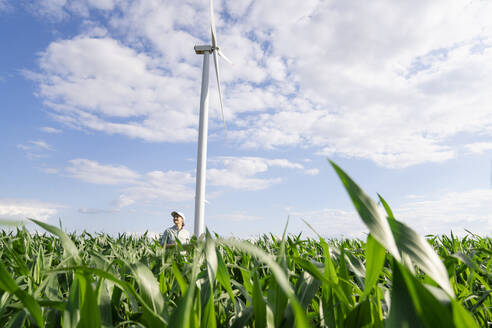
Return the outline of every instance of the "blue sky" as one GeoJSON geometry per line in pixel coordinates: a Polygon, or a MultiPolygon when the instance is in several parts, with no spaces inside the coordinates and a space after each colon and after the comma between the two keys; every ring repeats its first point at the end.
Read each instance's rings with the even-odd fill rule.
{"type": "MultiPolygon", "coordinates": [[[[220,120],[215,80],[211,79],[206,225],[220,234],[246,237],[268,232],[279,234],[290,216],[289,232],[313,235],[301,219],[307,220],[325,236],[363,236],[366,231],[326,158],[334,160],[373,197],[380,192],[392,206],[396,216],[421,233],[464,233],[464,228],[484,235],[492,235],[492,106],[490,102],[492,79],[492,4],[484,1],[383,1],[362,3],[353,1],[267,1],[215,1],[215,12],[219,45],[235,65],[220,62],[228,136],[227,140],[220,120]]],[[[0,0],[0,157],[0,218],[12,220],[34,217],[56,225],[60,218],[67,230],[141,233],[147,230],[157,234],[172,223],[168,214],[174,209],[185,213],[187,228],[193,232],[196,148],[202,58],[194,53],[193,45],[209,43],[208,1],[46,0],[32,2],[0,0]]]]}

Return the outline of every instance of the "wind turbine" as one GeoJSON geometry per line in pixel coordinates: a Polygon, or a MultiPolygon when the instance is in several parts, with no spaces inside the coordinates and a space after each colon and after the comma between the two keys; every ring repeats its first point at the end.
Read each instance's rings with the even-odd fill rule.
{"type": "Polygon", "coordinates": [[[215,25],[214,18],[213,0],[210,0],[210,7],[211,33],[211,45],[194,45],[195,53],[199,55],[203,55],[203,66],[200,105],[199,131],[198,146],[195,203],[195,212],[194,233],[197,237],[204,233],[204,208],[205,196],[206,174],[207,145],[208,127],[208,95],[209,73],[209,60],[210,54],[213,54],[221,111],[224,128],[226,128],[224,115],[222,98],[219,75],[218,56],[220,56],[230,63],[230,61],[220,50],[217,44],[215,25]]]}

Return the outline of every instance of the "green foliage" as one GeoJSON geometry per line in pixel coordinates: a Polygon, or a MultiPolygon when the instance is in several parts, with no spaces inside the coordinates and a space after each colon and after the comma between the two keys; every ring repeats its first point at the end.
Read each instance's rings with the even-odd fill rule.
{"type": "Polygon", "coordinates": [[[461,239],[453,235],[421,237],[409,227],[398,221],[385,200],[379,196],[382,209],[342,170],[332,163],[351,199],[370,233],[366,240],[332,240],[303,238],[299,235],[284,235],[280,238],[264,235],[253,241],[215,238],[208,232],[201,238],[192,240],[190,245],[164,249],[154,240],[147,237],[83,233],[77,236],[45,223],[31,220],[51,234],[30,233],[24,228],[17,228],[15,232],[0,231],[0,327],[284,327],[437,327],[484,327],[492,325],[492,260],[492,240],[469,233],[461,239]]]}

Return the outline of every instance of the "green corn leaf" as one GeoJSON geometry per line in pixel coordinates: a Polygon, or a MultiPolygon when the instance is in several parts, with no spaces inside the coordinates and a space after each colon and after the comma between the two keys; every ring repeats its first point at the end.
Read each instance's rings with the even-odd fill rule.
{"type": "Polygon", "coordinates": [[[17,289],[14,293],[27,309],[32,317],[33,317],[36,323],[39,327],[44,327],[44,320],[42,312],[38,302],[29,294],[23,290],[19,289],[17,289]]]}
{"type": "Polygon", "coordinates": [[[382,297],[382,293],[380,288],[376,287],[375,290],[375,295],[371,304],[371,308],[373,321],[372,323],[374,328],[383,328],[384,326],[383,316],[382,301],[381,303],[382,297]]]}
{"type": "Polygon", "coordinates": [[[18,312],[5,324],[4,328],[13,328],[24,327],[24,324],[27,317],[27,312],[24,310],[22,310],[18,312]]]}
{"type": "Polygon", "coordinates": [[[205,253],[207,264],[207,269],[209,278],[210,286],[212,290],[214,289],[217,272],[218,262],[215,243],[210,233],[207,228],[205,239],[205,253]]]}
{"type": "Polygon", "coordinates": [[[0,289],[8,292],[13,293],[19,288],[17,284],[10,274],[6,268],[3,263],[0,262],[0,289]]]}
{"type": "Polygon", "coordinates": [[[253,317],[254,312],[252,306],[248,307],[247,307],[240,312],[235,318],[232,323],[231,328],[242,328],[248,326],[248,322],[250,322],[252,317],[253,317]]]}
{"type": "Polygon", "coordinates": [[[176,261],[172,261],[172,271],[177,282],[181,291],[182,296],[183,295],[185,294],[188,287],[188,285],[184,279],[177,265],[176,261]]]}
{"type": "Polygon", "coordinates": [[[395,219],[395,217],[389,205],[382,196],[378,193],[378,198],[382,205],[385,210],[386,214],[387,212],[387,217],[390,221],[395,219]]]}
{"type": "MultiPolygon", "coordinates": [[[[244,287],[244,285],[233,279],[231,279],[231,284],[236,287],[236,288],[246,300],[247,304],[252,304],[252,297],[244,287]]],[[[238,304],[235,305],[238,306],[238,304]]]]}
{"type": "Polygon", "coordinates": [[[262,291],[257,272],[255,271],[252,276],[253,276],[253,306],[255,322],[255,328],[264,328],[267,326],[266,309],[266,304],[264,300],[262,291]]]}
{"type": "Polygon", "coordinates": [[[2,316],[4,311],[7,310],[7,307],[11,301],[13,295],[11,293],[5,292],[0,298],[0,317],[2,316]]]}
{"type": "Polygon", "coordinates": [[[408,269],[396,261],[393,261],[393,280],[390,317],[389,321],[391,324],[398,323],[401,325],[407,323],[416,327],[424,326],[431,327],[454,327],[453,322],[452,315],[449,309],[440,302],[422,283],[416,279],[408,269]]]}
{"type": "Polygon", "coordinates": [[[450,284],[446,268],[437,254],[425,238],[416,233],[416,232],[401,222],[395,220],[390,223],[399,249],[410,257],[415,264],[419,267],[441,287],[445,291],[452,297],[454,297],[454,293],[450,284]]]}
{"type": "Polygon", "coordinates": [[[453,299],[451,302],[453,314],[453,320],[456,327],[457,328],[478,328],[479,326],[476,322],[472,315],[465,309],[464,309],[462,305],[455,300],[453,299]]]}
{"type": "MultiPolygon", "coordinates": [[[[468,255],[461,252],[456,253],[449,255],[459,260],[465,264],[472,270],[477,271],[484,275],[484,276],[488,276],[489,279],[492,280],[492,274],[490,271],[488,272],[482,268],[468,255]]],[[[484,251],[482,250],[478,250],[482,252],[484,251]]],[[[488,254],[491,255],[491,253],[488,254]]]]}
{"type": "MultiPolygon", "coordinates": [[[[325,275],[319,271],[318,267],[312,262],[306,260],[306,259],[296,257],[292,259],[307,272],[311,275],[317,279],[323,284],[327,286],[332,289],[339,299],[343,304],[348,304],[349,301],[344,291],[338,283],[338,276],[335,282],[334,279],[330,279],[330,275],[325,275]]],[[[326,267],[325,270],[326,273],[326,267]]]]}
{"type": "Polygon", "coordinates": [[[91,280],[88,276],[84,275],[79,277],[85,282],[81,284],[83,292],[83,302],[82,307],[80,311],[80,320],[77,328],[96,328],[101,327],[101,319],[97,300],[96,295],[92,286],[91,280]]]}
{"type": "MultiPolygon", "coordinates": [[[[426,240],[404,224],[393,219],[387,220],[379,211],[376,204],[352,181],[348,175],[335,164],[331,162],[336,171],[343,183],[361,217],[370,230],[372,236],[385,247],[394,258],[401,262],[400,251],[408,254],[417,265],[443,288],[450,296],[454,296],[445,268],[440,259],[426,240]]],[[[384,200],[381,196],[380,198],[385,208],[389,208],[384,200]]],[[[392,215],[391,210],[387,213],[392,215]]]]}
{"type": "Polygon", "coordinates": [[[166,294],[168,290],[168,288],[166,280],[167,280],[166,276],[164,272],[161,272],[159,276],[159,282],[160,290],[162,294],[166,294]]]}
{"type": "Polygon", "coordinates": [[[369,234],[367,238],[366,249],[366,273],[364,291],[362,298],[366,298],[374,287],[376,286],[379,277],[383,269],[385,258],[386,253],[384,247],[378,242],[369,234]]]}
{"type": "Polygon", "coordinates": [[[271,308],[267,303],[266,306],[266,312],[267,328],[274,328],[275,326],[275,318],[273,312],[271,308]]]}
{"type": "MultiPolygon", "coordinates": [[[[321,285],[321,281],[315,278],[307,272],[302,272],[299,277],[296,286],[296,292],[295,294],[302,308],[306,310],[308,309],[309,305],[311,305],[314,298],[321,285]]],[[[287,311],[286,317],[284,321],[286,326],[290,326],[294,327],[294,320],[293,314],[292,307],[289,307],[287,311]]]]}
{"type": "Polygon", "coordinates": [[[280,246],[280,249],[277,261],[285,272],[287,272],[288,271],[286,255],[286,235],[289,222],[290,218],[288,218],[285,226],[284,229],[280,246]]]}
{"type": "Polygon", "coordinates": [[[353,295],[353,291],[352,284],[348,283],[352,280],[350,279],[346,264],[345,251],[344,247],[342,247],[340,252],[339,263],[339,269],[338,274],[340,281],[340,285],[351,307],[355,306],[355,301],[353,295]]]}
{"type": "Polygon", "coordinates": [[[194,327],[193,310],[193,300],[195,293],[196,281],[200,263],[199,254],[203,249],[199,249],[194,255],[192,271],[191,278],[189,285],[185,293],[178,303],[176,308],[172,314],[169,323],[169,328],[187,328],[194,327]]]}
{"type": "Polygon", "coordinates": [[[353,310],[349,312],[346,318],[344,323],[344,327],[349,328],[353,328],[366,327],[372,323],[371,302],[367,299],[357,304],[353,310]]]}
{"type": "Polygon", "coordinates": [[[275,326],[279,326],[283,320],[288,303],[288,298],[282,288],[276,280],[272,278],[269,285],[270,287],[267,294],[268,302],[271,306],[274,314],[274,318],[275,326]]]}
{"type": "Polygon", "coordinates": [[[168,319],[160,314],[153,311],[142,297],[141,295],[137,293],[133,287],[128,283],[117,278],[112,274],[103,270],[95,268],[90,268],[83,266],[74,266],[76,267],[59,268],[49,271],[52,272],[69,272],[76,271],[84,273],[93,274],[103,278],[111,281],[120,287],[130,301],[131,305],[134,301],[134,299],[138,300],[138,301],[153,319],[152,320],[159,323],[160,327],[167,325],[168,319]]]}
{"type": "Polygon", "coordinates": [[[329,246],[322,237],[321,239],[320,237],[320,243],[322,247],[323,251],[323,255],[325,260],[325,269],[324,276],[336,285],[338,285],[339,281],[337,273],[331,257],[329,246]]]}
{"type": "Polygon", "coordinates": [[[26,263],[25,259],[24,259],[14,250],[9,247],[5,247],[5,251],[8,256],[11,260],[17,267],[17,271],[22,275],[28,276],[30,275],[30,271],[26,263]]]}
{"type": "Polygon", "coordinates": [[[311,275],[322,282],[329,284],[333,284],[335,283],[326,277],[323,274],[319,269],[317,265],[311,261],[306,260],[305,258],[298,257],[294,257],[291,259],[303,269],[311,275]]]}
{"type": "Polygon", "coordinates": [[[393,213],[385,200],[379,195],[380,200],[387,212],[391,229],[397,244],[397,246],[401,253],[407,254],[414,263],[418,266],[446,291],[453,298],[454,293],[449,281],[447,271],[438,255],[424,237],[421,236],[408,226],[394,219],[393,213]]]}
{"type": "Polygon", "coordinates": [[[345,313],[349,307],[349,300],[344,292],[341,285],[339,284],[340,280],[337,274],[335,266],[331,257],[329,245],[325,241],[324,239],[320,237],[320,243],[322,247],[325,261],[324,265],[324,277],[329,280],[322,285],[322,297],[323,321],[330,327],[335,327],[338,321],[339,326],[343,325],[343,320],[345,313]]]}
{"type": "Polygon", "coordinates": [[[418,315],[403,277],[399,270],[397,269],[393,271],[393,282],[391,292],[391,308],[388,319],[386,321],[386,327],[401,327],[416,328],[425,327],[418,315]]]}
{"type": "Polygon", "coordinates": [[[111,297],[109,293],[110,286],[114,285],[106,280],[102,280],[102,283],[100,288],[98,305],[101,316],[101,321],[102,325],[107,327],[112,326],[113,319],[112,316],[111,297]]]}
{"type": "Polygon", "coordinates": [[[272,272],[276,282],[283,292],[288,297],[293,308],[296,320],[296,326],[300,328],[311,327],[306,316],[305,311],[301,306],[294,292],[282,267],[275,261],[273,257],[262,250],[248,243],[235,240],[220,240],[220,243],[231,247],[235,247],[256,257],[268,266],[272,272]]]}
{"type": "Polygon", "coordinates": [[[131,266],[134,277],[139,287],[140,293],[143,299],[148,305],[155,313],[163,314],[165,307],[164,308],[165,301],[160,291],[159,283],[158,282],[151,271],[147,267],[140,263],[131,266]]]}
{"type": "Polygon", "coordinates": [[[39,285],[42,279],[42,277],[44,270],[44,262],[43,249],[42,245],[38,251],[38,252],[36,260],[34,267],[32,271],[32,277],[35,283],[39,285]]]}
{"type": "Polygon", "coordinates": [[[492,320],[490,279],[492,270],[490,238],[470,234],[460,239],[455,236],[425,236],[425,240],[438,255],[443,264],[456,297],[452,297],[438,282],[423,270],[402,242],[397,221],[387,203],[379,202],[388,213],[387,217],[401,260],[397,261],[391,254],[386,258],[384,245],[369,236],[367,242],[355,239],[334,240],[312,239],[302,239],[301,235],[265,236],[246,243],[262,250],[278,265],[294,295],[288,295],[268,264],[246,250],[223,244],[218,234],[191,241],[192,247],[186,254],[175,251],[166,252],[151,239],[122,234],[117,238],[105,234],[89,233],[68,236],[77,247],[82,265],[75,265],[74,259],[66,252],[58,237],[48,232],[31,234],[25,229],[10,232],[0,230],[0,262],[8,275],[0,275],[0,326],[39,326],[28,307],[38,305],[40,322],[46,327],[166,327],[170,326],[201,327],[292,327],[299,324],[299,311],[303,312],[310,325],[322,327],[349,327],[358,326],[379,328],[408,325],[464,327],[487,327],[492,320]],[[159,313],[136,277],[136,265],[142,265],[159,285],[159,292],[165,300],[163,308],[172,313],[172,319],[165,313],[159,313]],[[101,323],[92,317],[82,314],[100,311],[101,323]],[[383,253],[379,263],[371,263],[377,260],[375,243],[383,253]],[[69,316],[63,316],[70,309],[76,320],[72,325],[69,316]],[[178,281],[181,276],[184,288],[182,293],[178,281]]]}
{"type": "Polygon", "coordinates": [[[62,244],[65,253],[68,258],[73,259],[76,264],[81,264],[81,261],[77,247],[75,245],[68,235],[60,229],[51,225],[45,223],[34,219],[28,219],[38,225],[49,232],[57,236],[60,240],[62,244]]]}
{"type": "Polygon", "coordinates": [[[74,280],[73,280],[69,290],[68,301],[63,314],[63,328],[75,328],[79,325],[82,300],[81,282],[82,284],[81,280],[78,274],[76,274],[74,280]]]}
{"type": "Polygon", "coordinates": [[[121,297],[123,293],[123,290],[118,285],[114,285],[113,288],[111,295],[111,302],[112,308],[117,309],[119,308],[121,301],[121,297]]]}
{"type": "Polygon", "coordinates": [[[0,261],[0,289],[10,293],[16,295],[18,299],[22,302],[29,312],[34,319],[37,325],[44,328],[44,321],[41,309],[38,303],[31,295],[27,293],[23,290],[21,290],[4,265],[0,261]]]}
{"type": "Polygon", "coordinates": [[[333,298],[331,288],[327,285],[322,285],[322,291],[320,307],[320,316],[321,322],[323,326],[332,327],[336,327],[335,311],[335,307],[333,304],[333,298]]]}
{"type": "MultiPolygon", "coordinates": [[[[279,326],[284,318],[285,312],[287,308],[288,302],[288,298],[284,291],[275,278],[273,279],[270,285],[270,288],[267,295],[269,304],[271,305],[274,316],[275,325],[279,326]]],[[[276,261],[284,273],[287,274],[288,270],[286,254],[286,234],[290,218],[288,218],[282,235],[282,238],[279,245],[275,237],[272,236],[272,239],[279,248],[279,250],[276,261]]]]}
{"type": "MultiPolygon", "coordinates": [[[[243,280],[243,285],[245,289],[248,293],[250,295],[252,295],[252,289],[253,287],[250,275],[250,270],[249,272],[248,266],[244,266],[239,268],[241,274],[242,282],[243,280]]],[[[246,303],[247,306],[249,306],[249,303],[246,303]]]]}
{"type": "Polygon", "coordinates": [[[397,247],[388,221],[382,213],[375,202],[368,196],[364,192],[341,168],[337,166],[334,162],[330,161],[330,163],[335,170],[349,195],[358,213],[362,220],[369,229],[371,234],[379,243],[385,247],[387,251],[397,259],[400,260],[400,255],[397,247]]]}
{"type": "MultiPolygon", "coordinates": [[[[207,278],[198,282],[198,292],[195,292],[196,296],[194,299],[194,305],[195,313],[202,321],[205,320],[204,316],[207,316],[206,308],[210,300],[210,295],[214,292],[210,287],[210,283],[207,276],[207,278]],[[203,316],[202,315],[203,312],[203,316]]],[[[199,276],[205,277],[207,272],[202,271],[199,276]]]]}
{"type": "Polygon", "coordinates": [[[167,318],[168,314],[165,305],[165,301],[160,291],[160,287],[158,282],[151,271],[141,263],[131,265],[133,275],[139,287],[141,297],[151,310],[152,311],[144,311],[144,319],[150,327],[158,327],[162,325],[161,318],[167,318]],[[158,314],[158,318],[153,314],[158,314]]]}
{"type": "Polygon", "coordinates": [[[231,287],[231,283],[230,276],[227,270],[227,268],[222,257],[218,249],[216,252],[217,256],[218,263],[217,272],[217,280],[221,285],[227,292],[234,305],[235,305],[235,298],[231,287]]]}
{"type": "Polygon", "coordinates": [[[217,325],[216,320],[216,316],[214,304],[214,299],[213,292],[211,292],[210,291],[208,300],[202,314],[200,327],[215,328],[217,325]]]}

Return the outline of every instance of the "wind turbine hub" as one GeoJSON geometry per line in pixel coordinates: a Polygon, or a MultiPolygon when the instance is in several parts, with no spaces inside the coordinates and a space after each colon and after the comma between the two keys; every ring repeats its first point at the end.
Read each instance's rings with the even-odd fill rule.
{"type": "Polygon", "coordinates": [[[205,54],[203,53],[207,52],[211,53],[214,49],[214,47],[210,45],[195,45],[194,48],[196,54],[205,54]]]}

